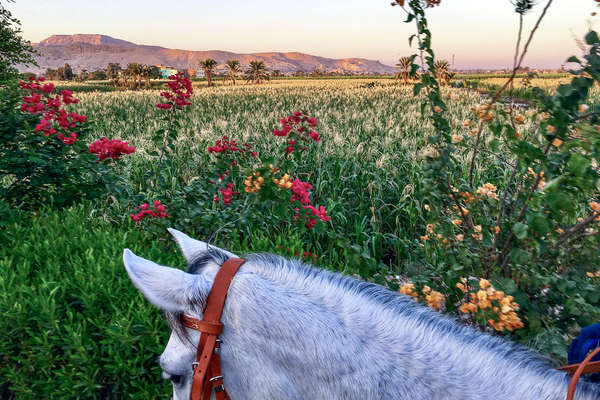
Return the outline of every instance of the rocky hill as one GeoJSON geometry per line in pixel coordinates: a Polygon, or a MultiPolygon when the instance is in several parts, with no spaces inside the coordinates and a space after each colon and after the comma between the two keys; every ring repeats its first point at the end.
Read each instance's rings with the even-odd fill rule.
{"type": "Polygon", "coordinates": [[[242,54],[218,50],[202,51],[195,51],[172,49],[156,46],[141,45],[99,34],[76,34],[74,35],[54,35],[38,43],[32,44],[39,53],[37,60],[40,68],[30,67],[20,69],[37,73],[69,63],[76,73],[84,69],[90,71],[106,68],[108,63],[115,62],[125,66],[129,63],[136,62],[147,64],[160,64],[180,69],[197,69],[199,61],[208,58],[212,58],[218,61],[217,72],[226,70],[225,60],[238,59],[244,68],[253,60],[264,61],[269,70],[277,70],[289,74],[301,70],[308,72],[318,69],[325,72],[360,74],[370,74],[393,73],[395,69],[377,61],[360,58],[333,59],[296,52],[277,52],[242,54]]]}

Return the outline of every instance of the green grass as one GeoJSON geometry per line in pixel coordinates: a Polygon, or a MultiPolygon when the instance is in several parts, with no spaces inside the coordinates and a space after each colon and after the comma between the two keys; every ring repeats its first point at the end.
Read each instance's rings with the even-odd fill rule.
{"type": "Polygon", "coordinates": [[[124,270],[121,256],[123,247],[128,247],[142,255],[165,264],[178,265],[182,263],[171,246],[165,252],[165,244],[150,240],[133,225],[117,227],[94,217],[89,205],[83,205],[63,212],[43,209],[39,217],[27,217],[7,224],[0,253],[0,340],[2,389],[17,393],[17,398],[146,398],[167,397],[170,386],[160,380],[160,369],[155,361],[167,340],[168,328],[159,311],[148,303],[131,284],[124,270]]]}

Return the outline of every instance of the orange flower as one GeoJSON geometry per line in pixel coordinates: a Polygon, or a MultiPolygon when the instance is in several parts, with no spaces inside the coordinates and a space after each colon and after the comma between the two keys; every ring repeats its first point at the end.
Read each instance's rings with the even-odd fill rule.
{"type": "Polygon", "coordinates": [[[484,279],[480,279],[479,284],[480,288],[485,289],[490,287],[491,285],[491,284],[488,280],[484,279]]]}
{"type": "Polygon", "coordinates": [[[451,137],[452,143],[459,143],[463,140],[463,136],[459,134],[453,134],[451,137]]]}
{"type": "Polygon", "coordinates": [[[434,108],[434,112],[439,113],[443,112],[442,111],[442,110],[439,106],[435,106],[434,108]]]}
{"type": "Polygon", "coordinates": [[[558,138],[556,138],[552,141],[552,145],[556,147],[560,147],[563,143],[563,141],[558,138]]]}

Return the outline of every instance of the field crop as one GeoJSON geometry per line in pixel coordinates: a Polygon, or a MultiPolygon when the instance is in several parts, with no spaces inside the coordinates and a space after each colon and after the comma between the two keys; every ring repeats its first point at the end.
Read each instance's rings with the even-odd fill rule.
{"type": "MultiPolygon", "coordinates": [[[[266,85],[211,88],[202,87],[194,93],[191,108],[185,112],[177,137],[177,150],[172,161],[183,170],[184,180],[205,179],[203,172],[210,161],[205,149],[226,134],[254,144],[259,154],[272,151],[274,146],[271,132],[281,117],[297,109],[313,110],[319,121],[322,140],[318,152],[307,162],[314,167],[309,180],[315,184],[314,196],[324,202],[333,217],[333,229],[345,234],[351,243],[364,245],[364,251],[400,272],[415,254],[412,250],[419,245],[414,240],[422,231],[419,171],[421,154],[427,147],[426,141],[427,131],[432,128],[420,119],[418,105],[409,95],[411,90],[389,81],[374,81],[372,86],[359,81],[277,81],[266,85]]],[[[137,149],[125,171],[134,191],[143,188],[143,172],[153,167],[147,156],[153,150],[152,133],[158,129],[161,110],[154,106],[158,99],[158,92],[99,93],[81,94],[77,110],[98,123],[95,128],[98,136],[110,136],[127,141],[137,149]]],[[[484,101],[478,94],[448,90],[453,93],[461,93],[459,102],[452,103],[450,112],[455,129],[461,129],[462,122],[470,117],[470,108],[484,101]]],[[[331,243],[314,240],[325,265],[335,265],[336,269],[356,269],[340,261],[331,243]]],[[[477,171],[483,180],[502,172],[502,167],[494,168],[493,164],[484,171],[477,171]]],[[[201,227],[190,227],[206,238],[212,233],[201,227]]],[[[238,230],[251,229],[239,223],[238,230]]]]}

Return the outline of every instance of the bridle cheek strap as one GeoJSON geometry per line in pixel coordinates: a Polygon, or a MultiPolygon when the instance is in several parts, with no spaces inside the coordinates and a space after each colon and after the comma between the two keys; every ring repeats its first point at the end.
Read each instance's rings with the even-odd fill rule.
{"type": "Polygon", "coordinates": [[[223,385],[220,362],[220,342],[218,338],[222,331],[223,325],[220,321],[229,287],[233,278],[245,260],[237,258],[229,258],[222,266],[215,277],[214,282],[208,297],[202,321],[184,314],[183,323],[187,327],[201,332],[194,369],[190,400],[209,400],[213,389],[217,400],[226,400],[230,399],[223,385]]]}

